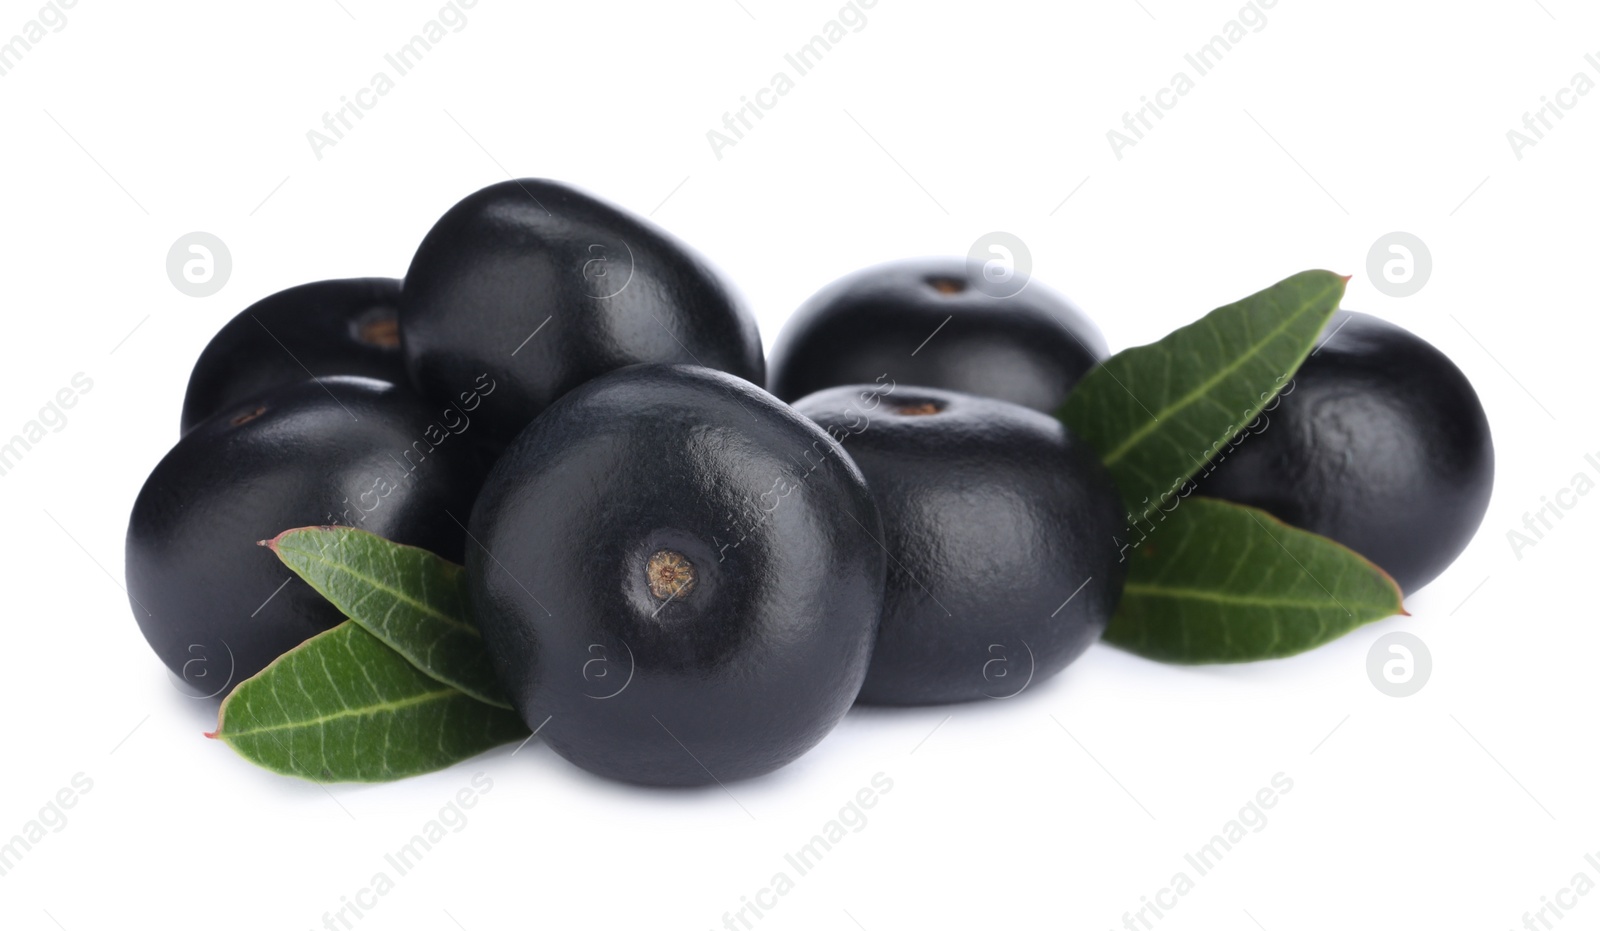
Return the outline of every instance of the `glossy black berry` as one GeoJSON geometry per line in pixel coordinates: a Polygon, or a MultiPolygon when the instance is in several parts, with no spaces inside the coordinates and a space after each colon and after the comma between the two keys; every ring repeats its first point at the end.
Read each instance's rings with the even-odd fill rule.
{"type": "Polygon", "coordinates": [[[558,397],[589,379],[632,363],[692,363],[719,369],[761,385],[765,370],[755,320],[726,282],[689,248],[649,222],[567,186],[547,180],[527,179],[497,184],[474,193],[450,209],[424,238],[407,273],[402,321],[407,362],[416,386],[433,399],[452,399],[485,375],[500,387],[480,415],[488,433],[504,442],[558,397]]]}
{"type": "Polygon", "coordinates": [[[285,289],[254,303],[223,326],[202,351],[190,376],[182,411],[181,430],[184,434],[215,413],[268,390],[316,376],[364,376],[402,384],[407,380],[398,329],[401,281],[387,278],[361,278],[320,281],[285,289]]]}
{"type": "Polygon", "coordinates": [[[876,508],[860,472],[817,427],[749,382],[701,367],[640,365],[597,378],[568,393],[522,433],[496,464],[473,511],[466,568],[472,609],[502,681],[522,714],[556,752],[589,771],[631,783],[694,786],[760,775],[794,760],[824,737],[850,707],[866,673],[883,593],[885,558],[876,508]]]}
{"type": "Polygon", "coordinates": [[[972,276],[962,259],[933,258],[897,261],[861,270],[832,283],[808,299],[785,325],[771,354],[769,379],[772,392],[788,402],[832,386],[891,381],[966,392],[1005,400],[1045,412],[1054,412],[1085,373],[1108,356],[1104,338],[1087,316],[1069,301],[1034,279],[1009,297],[999,297],[972,276]]]}
{"type": "Polygon", "coordinates": [[[476,456],[462,455],[464,440],[447,436],[436,446],[437,427],[418,398],[392,384],[364,378],[336,377],[286,385],[227,408],[187,433],[153,470],[134,503],[126,540],[126,582],[132,609],[144,635],[164,663],[189,686],[205,694],[220,694],[302,641],[341,622],[343,615],[257,543],[292,528],[336,523],[364,528],[387,538],[460,559],[467,517],[479,476],[476,456]]]}
{"type": "Polygon", "coordinates": [[[1493,485],[1494,451],[1487,417],[1467,377],[1440,350],[1399,326],[1365,314],[1341,311],[1328,324],[1318,348],[1302,365],[1275,404],[1212,463],[1197,481],[1200,493],[1262,508],[1288,523],[1342,542],[1386,570],[1408,595],[1438,576],[1467,547],[1486,511],[1493,485]]]}
{"type": "Polygon", "coordinates": [[[837,439],[865,474],[882,516],[885,546],[891,556],[880,629],[861,702],[902,705],[1008,698],[1062,670],[1103,634],[1119,599],[1125,572],[1114,536],[1124,527],[1117,489],[1092,450],[1050,416],[1007,402],[954,392],[882,383],[829,389],[801,399],[794,407],[837,439]]]}

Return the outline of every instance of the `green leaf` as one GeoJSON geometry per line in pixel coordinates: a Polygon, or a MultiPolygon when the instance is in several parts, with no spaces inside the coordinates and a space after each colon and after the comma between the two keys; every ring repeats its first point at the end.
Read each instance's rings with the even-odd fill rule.
{"type": "Polygon", "coordinates": [[[1064,403],[1057,416],[1101,455],[1135,517],[1149,518],[1234,435],[1250,424],[1285,384],[1314,347],[1317,337],[1340,303],[1348,279],[1325,271],[1304,271],[1233,304],[1227,305],[1151,344],[1122,351],[1088,373],[1064,403]]]}
{"type": "Polygon", "coordinates": [[[527,737],[528,729],[514,712],[484,704],[428,676],[359,625],[347,621],[302,643],[250,678],[238,684],[221,706],[217,730],[206,736],[221,739],[250,761],[275,772],[318,781],[380,782],[437,770],[507,742],[527,737]]]}
{"type": "Polygon", "coordinates": [[[363,530],[346,527],[309,527],[286,531],[270,541],[263,541],[286,565],[344,613],[427,674],[479,700],[505,708],[511,707],[495,676],[479,631],[466,614],[462,567],[419,548],[399,545],[363,530]]]}
{"type": "Polygon", "coordinates": [[[1129,572],[1119,607],[1105,635],[1106,641],[1151,659],[1180,663],[1238,662],[1289,656],[1326,643],[1365,623],[1405,612],[1399,587],[1387,574],[1357,553],[1332,540],[1291,527],[1263,511],[1215,499],[1195,496],[1175,499],[1175,506],[1158,511],[1152,524],[1141,527],[1144,537],[1125,546],[1129,572]]]}

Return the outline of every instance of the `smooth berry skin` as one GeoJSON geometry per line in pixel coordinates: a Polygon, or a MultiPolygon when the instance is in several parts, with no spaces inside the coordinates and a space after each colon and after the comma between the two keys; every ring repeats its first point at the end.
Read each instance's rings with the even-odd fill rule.
{"type": "Polygon", "coordinates": [[[1258,507],[1294,526],[1332,538],[1368,558],[1391,575],[1405,594],[1412,594],[1442,573],[1470,543],[1486,513],[1494,481],[1494,450],[1488,418],[1469,380],[1443,352],[1400,326],[1366,314],[1340,310],[1327,324],[1318,345],[1260,421],[1246,430],[1195,480],[1202,494],[1258,507]]]}
{"type": "Polygon", "coordinates": [[[419,246],[406,276],[401,324],[407,367],[417,388],[433,400],[450,402],[485,376],[498,387],[480,414],[484,432],[502,445],[564,393],[590,379],[634,363],[678,363],[708,366],[762,385],[766,370],[755,319],[729,284],[690,248],[648,221],[569,186],[548,180],[526,179],[498,183],[468,196],[443,215],[419,246]]]}
{"type": "Polygon", "coordinates": [[[886,560],[877,511],[860,471],[821,430],[761,389],[733,376],[694,366],[639,365],[610,373],[572,390],[532,423],[499,459],[473,510],[466,574],[471,607],[499,676],[518,710],[554,751],[591,773],[635,784],[691,786],[756,777],[790,763],[821,740],[852,706],[866,674],[882,602],[886,560]],[[693,568],[693,588],[678,590],[686,565],[693,568]]]}
{"type": "Polygon", "coordinates": [[[319,281],[292,287],[268,296],[245,309],[223,326],[202,351],[190,375],[183,406],[180,432],[185,434],[218,411],[274,388],[321,376],[363,376],[401,384],[408,383],[398,330],[401,281],[387,278],[356,278],[319,281]]]}
{"type": "Polygon", "coordinates": [[[858,271],[823,287],[797,310],[780,333],[768,364],[770,391],[789,402],[829,387],[885,381],[965,392],[1004,400],[1047,413],[1055,412],[1081,378],[1109,354],[1103,336],[1082,310],[1035,279],[1007,298],[995,295],[971,277],[966,261],[953,258],[898,260],[858,271]]]}
{"type": "Polygon", "coordinates": [[[1053,417],[1005,401],[928,388],[882,383],[829,389],[799,400],[794,407],[837,439],[866,476],[883,521],[885,548],[891,556],[878,639],[859,701],[866,704],[917,705],[1014,698],[1062,671],[1103,635],[1119,600],[1126,570],[1115,536],[1124,528],[1117,489],[1094,452],[1053,417]]]}
{"type": "Polygon", "coordinates": [[[344,620],[344,615],[258,543],[298,527],[342,524],[366,529],[399,543],[422,547],[460,561],[466,520],[481,474],[479,459],[463,438],[442,432],[421,400],[391,383],[356,377],[333,377],[283,386],[219,411],[182,437],[152,471],[132,506],[125,546],[126,585],[135,619],[156,654],[190,690],[218,697],[296,645],[344,620]]]}

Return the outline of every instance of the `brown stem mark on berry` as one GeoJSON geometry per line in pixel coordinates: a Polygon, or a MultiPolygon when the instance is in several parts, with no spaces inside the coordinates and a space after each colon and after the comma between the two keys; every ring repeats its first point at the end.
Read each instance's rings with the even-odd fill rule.
{"type": "Polygon", "coordinates": [[[948,295],[960,294],[966,290],[967,282],[958,278],[940,276],[927,279],[927,283],[935,290],[941,294],[948,295]]]}
{"type": "Polygon", "coordinates": [[[357,338],[362,343],[386,349],[397,349],[400,345],[400,336],[397,316],[394,311],[385,308],[365,315],[357,324],[357,338]]]}
{"type": "Polygon", "coordinates": [[[254,410],[237,415],[230,420],[231,425],[236,426],[241,426],[257,418],[266,413],[267,409],[264,405],[255,408],[254,410]]]}
{"type": "Polygon", "coordinates": [[[652,596],[659,600],[680,599],[691,593],[696,583],[696,571],[694,565],[682,554],[672,550],[662,549],[651,555],[647,561],[646,570],[647,583],[652,596]]]}
{"type": "Polygon", "coordinates": [[[891,408],[894,413],[904,416],[926,416],[940,413],[943,409],[943,405],[935,401],[928,400],[924,401],[909,401],[891,408]]]}

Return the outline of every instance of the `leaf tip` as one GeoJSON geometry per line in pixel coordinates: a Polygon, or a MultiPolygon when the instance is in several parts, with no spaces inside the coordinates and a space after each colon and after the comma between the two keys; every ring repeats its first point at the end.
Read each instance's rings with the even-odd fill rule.
{"type": "Polygon", "coordinates": [[[1411,617],[1411,613],[1405,608],[1404,601],[1405,593],[1399,584],[1389,572],[1362,555],[1363,560],[1387,582],[1392,589],[1395,596],[1396,616],[1411,617]]]}
{"type": "Polygon", "coordinates": [[[331,532],[346,529],[338,525],[312,525],[287,529],[270,539],[258,541],[257,545],[267,547],[275,553],[279,552],[284,539],[291,535],[306,532],[331,532]]]}

